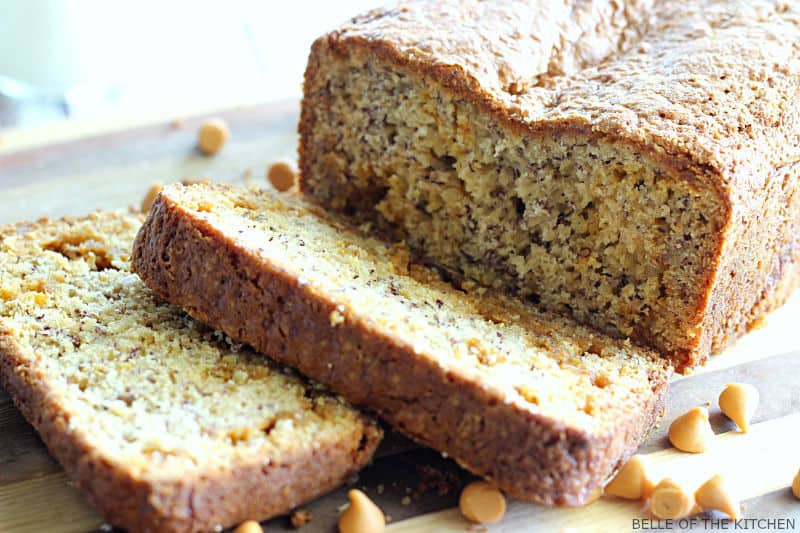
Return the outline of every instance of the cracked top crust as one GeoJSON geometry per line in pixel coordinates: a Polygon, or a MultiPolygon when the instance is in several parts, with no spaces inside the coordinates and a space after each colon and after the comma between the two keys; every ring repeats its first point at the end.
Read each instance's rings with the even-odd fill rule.
{"type": "Polygon", "coordinates": [[[584,0],[573,1],[511,0],[491,2],[447,0],[427,0],[374,11],[358,18],[320,40],[337,51],[369,50],[434,80],[472,101],[488,107],[503,121],[535,132],[568,129],[595,132],[642,147],[670,164],[678,173],[703,175],[726,196],[751,189],[775,170],[800,159],[800,3],[759,0],[650,1],[584,0]]]}

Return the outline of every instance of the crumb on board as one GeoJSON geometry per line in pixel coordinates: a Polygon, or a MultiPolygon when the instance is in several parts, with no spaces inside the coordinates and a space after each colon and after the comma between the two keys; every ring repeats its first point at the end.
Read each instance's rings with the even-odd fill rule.
{"type": "Polygon", "coordinates": [[[313,518],[312,513],[304,509],[297,509],[290,515],[290,522],[293,528],[298,529],[304,526],[310,522],[313,518]]]}

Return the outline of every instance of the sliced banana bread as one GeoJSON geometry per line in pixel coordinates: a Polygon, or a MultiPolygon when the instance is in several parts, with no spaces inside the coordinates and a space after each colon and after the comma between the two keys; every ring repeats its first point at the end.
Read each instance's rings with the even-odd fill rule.
{"type": "Polygon", "coordinates": [[[301,124],[301,189],[327,207],[378,223],[450,273],[522,295],[618,336],[635,338],[673,357],[680,367],[691,367],[732,342],[788,296],[800,277],[800,2],[761,0],[640,1],[580,0],[569,2],[537,0],[486,1],[424,0],[369,12],[316,41],[306,71],[301,124]]]}
{"type": "Polygon", "coordinates": [[[78,488],[109,523],[133,531],[209,531],[248,519],[263,519],[286,511],[340,484],[369,460],[382,435],[375,422],[289,370],[267,362],[253,352],[186,316],[180,309],[159,301],[130,269],[129,254],[142,218],[120,214],[96,214],[89,217],[21,224],[0,229],[0,381],[78,488]]]}
{"type": "Polygon", "coordinates": [[[538,311],[531,306],[481,290],[469,294],[455,289],[430,271],[410,264],[408,250],[363,236],[296,197],[282,197],[225,186],[200,185],[188,187],[177,185],[163,189],[134,244],[133,268],[156,294],[187,309],[194,317],[331,387],[356,405],[370,407],[405,434],[450,455],[473,472],[491,479],[511,495],[550,504],[580,505],[587,502],[619,462],[633,452],[661,412],[667,385],[665,362],[652,353],[538,311]]]}

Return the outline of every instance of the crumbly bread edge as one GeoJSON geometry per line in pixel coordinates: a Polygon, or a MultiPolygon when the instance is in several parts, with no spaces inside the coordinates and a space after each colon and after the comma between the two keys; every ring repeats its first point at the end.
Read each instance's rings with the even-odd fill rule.
{"type": "MultiPolygon", "coordinates": [[[[217,470],[200,471],[167,483],[152,483],[135,477],[124,465],[110,461],[87,438],[80,428],[70,428],[70,414],[60,407],[57,396],[45,376],[0,320],[0,384],[7,391],[16,407],[37,432],[51,454],[63,467],[68,477],[107,523],[133,531],[208,531],[256,518],[261,520],[280,515],[339,486],[370,461],[383,435],[379,425],[364,417],[361,441],[346,439],[279,459],[271,457],[268,465],[262,457],[253,457],[251,462],[236,465],[221,474],[217,470]]],[[[34,226],[51,223],[48,219],[41,219],[32,224],[22,223],[13,226],[34,226]]],[[[64,222],[78,217],[64,217],[64,222]]]]}
{"type": "Polygon", "coordinates": [[[195,217],[162,193],[134,242],[133,269],[157,295],[186,309],[194,317],[248,343],[269,356],[332,388],[352,403],[372,409],[409,437],[452,456],[467,469],[494,482],[510,495],[550,505],[578,506],[589,502],[615,468],[632,454],[663,412],[667,389],[667,371],[654,371],[651,377],[652,394],[640,399],[641,405],[616,427],[601,433],[591,433],[507,403],[498,391],[444,369],[414,351],[404,339],[392,338],[353,316],[346,316],[344,323],[332,328],[330,317],[338,304],[313,292],[289,272],[242,252],[220,229],[195,217]],[[454,427],[464,412],[473,414],[474,423],[454,427]]]}

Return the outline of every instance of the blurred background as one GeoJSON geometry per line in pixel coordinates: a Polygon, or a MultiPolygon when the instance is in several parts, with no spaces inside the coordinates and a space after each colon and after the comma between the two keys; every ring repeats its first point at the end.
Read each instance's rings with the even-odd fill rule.
{"type": "Polygon", "coordinates": [[[95,117],[166,113],[188,113],[256,102],[300,98],[302,77],[310,45],[316,37],[354,15],[384,3],[374,0],[303,1],[243,0],[210,1],[165,0],[0,0],[0,128],[40,126],[69,117],[95,117]]]}

